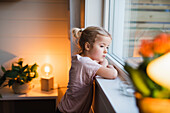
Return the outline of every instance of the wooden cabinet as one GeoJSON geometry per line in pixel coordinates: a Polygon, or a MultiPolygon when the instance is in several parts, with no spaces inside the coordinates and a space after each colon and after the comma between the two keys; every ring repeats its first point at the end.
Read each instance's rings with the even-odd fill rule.
{"type": "Polygon", "coordinates": [[[0,98],[0,113],[55,113],[57,100],[58,95],[58,91],[57,89],[46,92],[47,91],[41,91],[41,89],[40,87],[36,87],[32,89],[29,93],[25,94],[14,94],[11,88],[7,87],[0,89],[0,93],[1,93],[3,98],[0,98]]]}

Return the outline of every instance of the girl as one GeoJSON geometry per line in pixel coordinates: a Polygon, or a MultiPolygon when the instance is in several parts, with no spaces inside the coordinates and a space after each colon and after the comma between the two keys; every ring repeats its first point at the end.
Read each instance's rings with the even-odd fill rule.
{"type": "Polygon", "coordinates": [[[73,37],[77,38],[78,40],[79,38],[78,43],[80,47],[80,53],[74,56],[72,56],[72,63],[71,68],[69,72],[69,82],[67,88],[68,88],[65,94],[58,105],[57,112],[68,113],[89,113],[90,107],[91,109],[93,90],[93,78],[97,75],[98,75],[105,78],[112,79],[116,78],[117,76],[117,71],[112,65],[108,65],[108,61],[105,59],[107,52],[107,50],[111,42],[111,36],[107,31],[100,27],[96,27],[90,26],[92,27],[88,27],[84,30],[78,29],[79,28],[74,28],[72,29],[73,37]]]}

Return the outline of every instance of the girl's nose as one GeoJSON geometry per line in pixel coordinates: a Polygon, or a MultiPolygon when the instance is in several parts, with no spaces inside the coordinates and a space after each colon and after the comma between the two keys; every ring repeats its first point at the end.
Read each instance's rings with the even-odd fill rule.
{"type": "Polygon", "coordinates": [[[104,51],[104,53],[107,53],[107,48],[105,48],[104,51]]]}

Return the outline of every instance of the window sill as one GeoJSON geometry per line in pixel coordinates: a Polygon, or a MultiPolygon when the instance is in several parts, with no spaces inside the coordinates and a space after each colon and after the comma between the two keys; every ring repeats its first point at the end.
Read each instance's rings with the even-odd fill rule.
{"type": "Polygon", "coordinates": [[[105,79],[102,78],[98,76],[96,78],[96,87],[98,87],[95,92],[99,94],[94,94],[97,95],[101,95],[97,97],[95,97],[95,100],[97,100],[95,104],[95,111],[102,111],[106,113],[116,112],[117,113],[139,113],[138,109],[136,105],[135,97],[132,97],[124,95],[120,90],[119,84],[121,80],[119,77],[113,80],[105,79]],[[102,104],[103,107],[97,107],[96,104],[102,104]],[[101,100],[98,99],[102,99],[101,101],[104,103],[96,103],[101,100]],[[103,111],[103,110],[104,109],[108,110],[107,111],[103,111]],[[105,106],[106,108],[102,108],[105,106]],[[101,109],[102,109],[102,110],[98,110],[101,109]],[[109,104],[111,105],[108,105],[109,104]],[[110,106],[112,107],[109,107],[110,106]]]}
{"type": "Polygon", "coordinates": [[[105,79],[101,77],[97,76],[96,79],[96,84],[95,93],[98,93],[96,94],[95,95],[95,100],[98,100],[99,98],[103,105],[99,105],[101,104],[96,102],[98,101],[95,101],[95,109],[98,111],[100,111],[96,109],[100,109],[105,111],[102,112],[111,113],[109,112],[124,113],[139,113],[138,109],[136,105],[136,102],[135,97],[131,96],[127,96],[123,94],[120,90],[120,82],[123,80],[129,81],[130,80],[126,72],[123,68],[123,66],[114,59],[108,55],[107,58],[108,59],[110,64],[113,64],[118,71],[119,75],[116,79],[112,80],[108,79],[105,79]],[[103,107],[99,107],[99,106],[103,106],[103,107]],[[102,108],[104,107],[105,105],[105,108],[102,108]]]}

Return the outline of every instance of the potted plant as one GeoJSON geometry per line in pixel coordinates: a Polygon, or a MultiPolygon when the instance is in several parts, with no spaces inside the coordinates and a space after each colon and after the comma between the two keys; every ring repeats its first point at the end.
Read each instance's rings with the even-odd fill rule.
{"type": "Polygon", "coordinates": [[[129,74],[136,91],[135,96],[137,101],[137,105],[139,108],[140,112],[145,113],[169,113],[170,111],[170,60],[170,34],[166,34],[164,33],[157,36],[152,40],[143,40],[140,47],[139,52],[141,55],[143,59],[143,61],[135,68],[126,62],[124,67],[125,69],[129,74]]]}
{"type": "Polygon", "coordinates": [[[24,65],[23,64],[23,60],[21,57],[18,61],[18,62],[13,63],[11,68],[10,70],[6,70],[2,65],[1,68],[4,73],[2,77],[0,79],[0,87],[11,86],[15,93],[27,93],[29,90],[31,86],[30,87],[30,83],[34,78],[38,77],[37,68],[38,65],[36,63],[30,66],[28,64],[24,65]],[[9,80],[6,82],[4,81],[9,80]]]}

